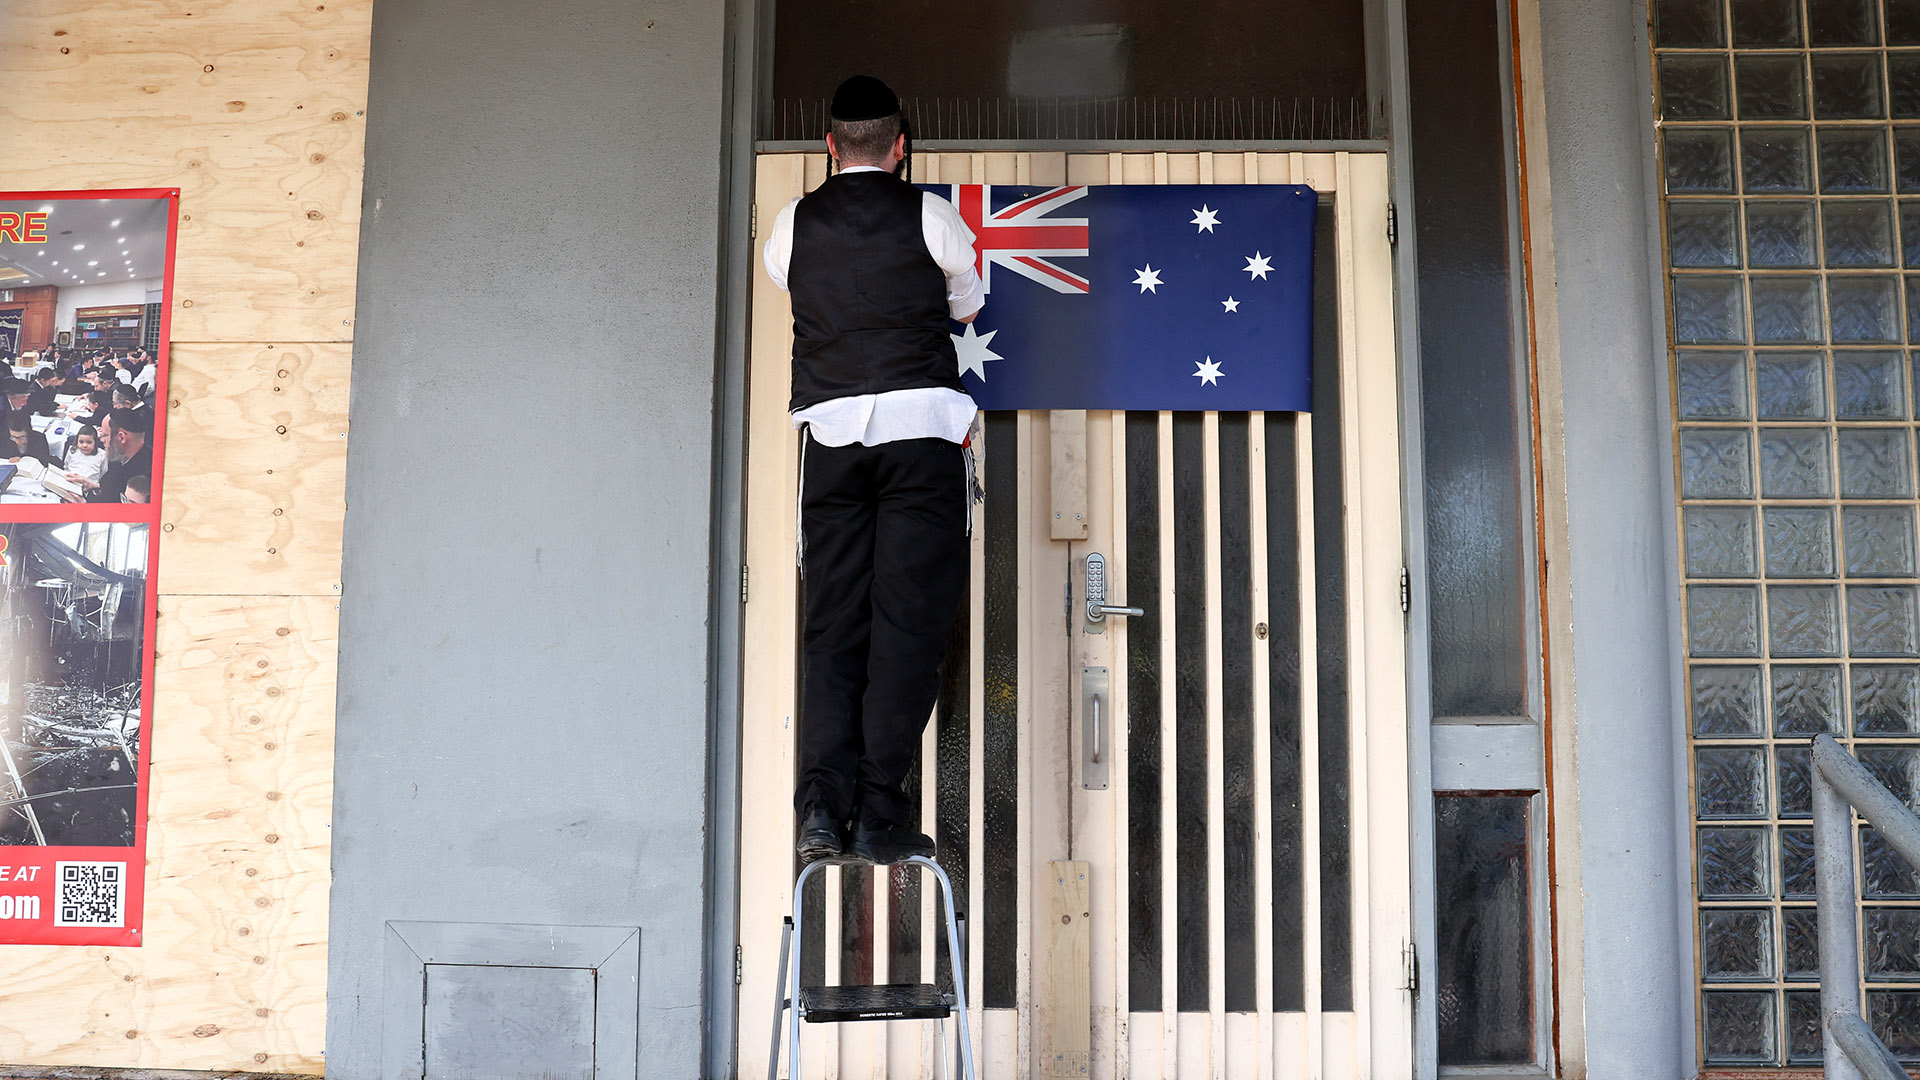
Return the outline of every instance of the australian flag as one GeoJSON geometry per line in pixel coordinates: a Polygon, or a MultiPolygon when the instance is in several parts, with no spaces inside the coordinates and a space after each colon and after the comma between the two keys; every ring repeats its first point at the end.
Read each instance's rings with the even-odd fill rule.
{"type": "Polygon", "coordinates": [[[1040,188],[991,185],[922,185],[954,203],[976,236],[977,269],[987,286],[987,304],[973,324],[951,326],[965,386],[982,409],[1270,410],[1308,411],[1310,399],[1313,236],[1317,196],[1310,187],[1292,185],[1129,185],[1040,188]]]}

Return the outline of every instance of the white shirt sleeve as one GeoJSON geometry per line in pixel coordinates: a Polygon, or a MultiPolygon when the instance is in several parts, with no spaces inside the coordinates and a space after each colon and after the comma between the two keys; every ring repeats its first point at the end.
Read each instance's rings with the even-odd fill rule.
{"type": "Polygon", "coordinates": [[[924,238],[930,253],[947,278],[949,313],[956,319],[963,319],[981,310],[985,302],[984,287],[975,268],[976,255],[973,245],[976,238],[951,202],[930,192],[923,195],[922,221],[924,238]]]}
{"type": "Polygon", "coordinates": [[[800,198],[796,197],[783,207],[776,216],[771,233],[763,249],[763,263],[772,281],[783,291],[788,291],[788,277],[792,252],[794,212],[800,198]]]}

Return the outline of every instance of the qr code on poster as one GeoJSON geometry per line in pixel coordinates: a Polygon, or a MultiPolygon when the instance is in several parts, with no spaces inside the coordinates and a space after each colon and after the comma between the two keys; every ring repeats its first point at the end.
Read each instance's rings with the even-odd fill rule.
{"type": "Polygon", "coordinates": [[[54,906],[54,925],[72,927],[120,927],[124,925],[126,863],[122,862],[56,862],[57,882],[54,906]]]}

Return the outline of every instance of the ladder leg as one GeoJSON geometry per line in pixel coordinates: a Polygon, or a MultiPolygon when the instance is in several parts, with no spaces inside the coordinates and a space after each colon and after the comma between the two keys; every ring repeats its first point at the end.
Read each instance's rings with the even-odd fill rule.
{"type": "Polygon", "coordinates": [[[941,1080],[951,1080],[950,1066],[948,1061],[945,1020],[937,1020],[938,1028],[939,1060],[940,1065],[939,1074],[941,1080]]]}
{"type": "Polygon", "coordinates": [[[815,870],[825,864],[823,860],[810,863],[802,869],[794,885],[790,922],[792,929],[791,942],[786,969],[789,1005],[791,1012],[789,1024],[789,1080],[801,1080],[802,1069],[800,1028],[802,1019],[799,981],[802,953],[803,921],[802,912],[805,884],[815,870]]]}
{"type": "MultiPolygon", "coordinates": [[[[955,921],[957,927],[959,940],[958,951],[961,957],[970,959],[969,944],[969,934],[967,920],[964,914],[956,914],[955,921]]],[[[964,974],[965,968],[962,966],[954,968],[953,973],[956,985],[964,974]]],[[[970,1042],[967,1050],[971,1053],[970,1042]]]]}
{"type": "Polygon", "coordinates": [[[961,955],[970,958],[969,947],[969,934],[967,922],[965,915],[956,915],[959,935],[959,947],[961,955]]]}
{"type": "Polygon", "coordinates": [[[907,861],[921,864],[930,869],[939,880],[943,897],[949,947],[953,962],[955,1001],[958,1016],[959,1054],[964,1080],[976,1080],[970,1033],[970,1023],[966,991],[965,959],[960,950],[962,946],[951,883],[943,869],[932,859],[922,856],[914,856],[907,861]]]}
{"type": "Polygon", "coordinates": [[[783,923],[779,969],[775,990],[775,1007],[773,1019],[768,1068],[768,1080],[778,1080],[777,1070],[782,1029],[783,1014],[790,1003],[785,996],[787,989],[787,974],[790,957],[789,948],[795,925],[791,917],[784,917],[783,923]]]}

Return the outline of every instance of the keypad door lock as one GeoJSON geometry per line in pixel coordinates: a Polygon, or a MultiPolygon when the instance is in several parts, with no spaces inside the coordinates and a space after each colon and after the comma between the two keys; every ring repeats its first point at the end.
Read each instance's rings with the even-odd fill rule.
{"type": "Polygon", "coordinates": [[[1107,617],[1112,616],[1142,616],[1146,613],[1139,607],[1107,603],[1106,559],[1099,552],[1090,552],[1084,557],[1086,621],[1084,631],[1088,634],[1104,634],[1107,617]]]}

